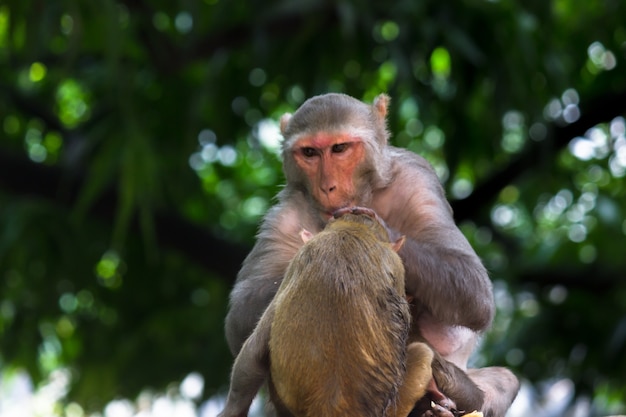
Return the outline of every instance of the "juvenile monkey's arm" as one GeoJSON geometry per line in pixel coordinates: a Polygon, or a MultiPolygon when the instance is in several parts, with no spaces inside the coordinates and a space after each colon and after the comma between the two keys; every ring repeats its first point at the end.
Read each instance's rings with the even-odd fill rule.
{"type": "Polygon", "coordinates": [[[218,417],[246,417],[250,406],[259,389],[269,374],[269,342],[271,326],[274,314],[274,303],[271,303],[260,319],[254,331],[244,344],[235,361],[231,376],[230,388],[224,409],[218,417]]]}

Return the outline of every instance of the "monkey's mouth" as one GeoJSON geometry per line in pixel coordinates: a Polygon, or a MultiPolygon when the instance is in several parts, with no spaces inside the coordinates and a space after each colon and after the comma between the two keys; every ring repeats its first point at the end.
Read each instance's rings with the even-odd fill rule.
{"type": "Polygon", "coordinates": [[[332,218],[341,217],[341,215],[349,211],[356,206],[353,204],[350,204],[343,206],[329,210],[323,214],[328,217],[328,219],[332,218]]]}
{"type": "Polygon", "coordinates": [[[322,213],[322,218],[326,221],[330,220],[330,219],[334,218],[334,214],[341,209],[331,209],[327,210],[324,210],[322,213]]]}
{"type": "Polygon", "coordinates": [[[327,221],[334,217],[337,217],[338,212],[343,212],[359,205],[351,201],[349,203],[334,207],[322,207],[321,212],[323,219],[327,221]]]}

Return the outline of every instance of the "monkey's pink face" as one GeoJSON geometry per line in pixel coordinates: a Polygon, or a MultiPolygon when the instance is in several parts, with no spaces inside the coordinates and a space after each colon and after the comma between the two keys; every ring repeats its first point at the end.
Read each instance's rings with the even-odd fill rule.
{"type": "Polygon", "coordinates": [[[293,155],[298,166],[305,174],[309,181],[309,191],[321,207],[323,211],[322,215],[327,219],[331,217],[334,211],[341,208],[358,204],[355,180],[357,168],[364,160],[364,147],[361,139],[345,134],[334,134],[323,132],[318,132],[313,135],[300,138],[293,146],[293,155]]]}

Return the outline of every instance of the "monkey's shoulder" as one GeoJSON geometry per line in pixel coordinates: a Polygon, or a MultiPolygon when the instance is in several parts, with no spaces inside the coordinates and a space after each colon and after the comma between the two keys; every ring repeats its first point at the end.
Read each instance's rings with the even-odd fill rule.
{"type": "Polygon", "coordinates": [[[437,175],[431,163],[422,156],[405,148],[400,148],[392,146],[389,146],[385,149],[392,162],[392,170],[396,173],[408,172],[409,175],[419,173],[422,175],[437,175]]]}
{"type": "Polygon", "coordinates": [[[263,218],[256,236],[257,240],[267,240],[274,241],[277,245],[290,246],[292,249],[296,249],[303,245],[300,233],[304,228],[314,234],[319,231],[324,227],[313,215],[302,208],[308,205],[300,194],[296,192],[288,192],[284,189],[279,193],[277,197],[279,201],[273,206],[268,211],[263,218]]]}

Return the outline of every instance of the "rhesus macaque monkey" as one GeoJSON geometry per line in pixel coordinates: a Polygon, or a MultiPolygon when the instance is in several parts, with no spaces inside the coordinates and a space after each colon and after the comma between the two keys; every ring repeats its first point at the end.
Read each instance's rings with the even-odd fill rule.
{"type": "MultiPolygon", "coordinates": [[[[427,339],[429,345],[446,359],[464,370],[480,335],[491,325],[495,310],[491,283],[484,267],[466,239],[456,226],[442,186],[429,163],[414,153],[388,145],[389,135],[385,124],[389,98],[381,93],[370,106],[344,94],[327,94],[309,99],[292,115],[286,113],[281,119],[283,167],[287,186],[278,194],[278,203],[269,210],[262,222],[255,245],[242,266],[231,294],[229,312],[226,318],[226,337],[233,354],[237,354],[274,296],[284,276],[288,264],[302,244],[297,233],[304,228],[314,233],[323,229],[333,212],[346,207],[361,206],[373,209],[384,221],[391,236],[406,235],[406,240],[399,252],[406,270],[406,295],[411,300],[412,328],[409,340],[427,339]]],[[[520,382],[507,368],[490,367],[479,369],[468,369],[467,374],[484,393],[484,402],[481,409],[487,417],[503,416],[517,394],[520,382]]]]}
{"type": "Polygon", "coordinates": [[[231,378],[231,385],[224,411],[219,417],[246,417],[250,405],[262,383],[269,378],[270,396],[279,416],[300,417],[341,417],[351,415],[378,417],[406,417],[425,392],[432,377],[431,364],[434,352],[424,343],[414,342],[407,346],[411,315],[404,291],[404,266],[396,252],[403,244],[404,236],[390,244],[387,230],[370,209],[359,209],[352,212],[344,212],[338,219],[331,219],[325,229],[314,237],[306,229],[300,234],[305,243],[292,260],[276,294],[237,356],[231,378]]]}

